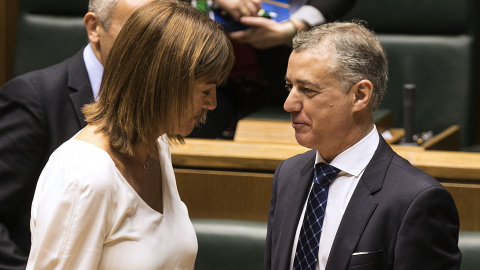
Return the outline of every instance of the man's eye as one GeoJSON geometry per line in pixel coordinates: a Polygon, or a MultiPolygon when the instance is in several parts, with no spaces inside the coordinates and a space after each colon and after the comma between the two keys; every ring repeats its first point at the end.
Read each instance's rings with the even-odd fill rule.
{"type": "Polygon", "coordinates": [[[285,87],[289,93],[292,89],[292,85],[288,84],[286,84],[285,87]]]}
{"type": "Polygon", "coordinates": [[[315,93],[317,92],[313,90],[308,88],[301,88],[301,91],[307,94],[311,93],[315,93]]]}

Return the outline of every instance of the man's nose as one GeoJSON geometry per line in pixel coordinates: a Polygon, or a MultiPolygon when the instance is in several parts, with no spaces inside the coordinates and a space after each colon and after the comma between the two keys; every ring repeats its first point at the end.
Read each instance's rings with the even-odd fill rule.
{"type": "Polygon", "coordinates": [[[298,92],[294,86],[289,93],[289,94],[284,104],[284,110],[288,112],[296,112],[301,110],[302,106],[298,94],[298,92]]]}

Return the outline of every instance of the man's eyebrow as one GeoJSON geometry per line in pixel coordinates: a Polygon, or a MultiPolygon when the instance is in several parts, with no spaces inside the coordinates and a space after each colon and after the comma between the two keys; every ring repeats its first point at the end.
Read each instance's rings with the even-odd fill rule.
{"type": "MultiPolygon", "coordinates": [[[[307,80],[298,80],[295,82],[304,86],[311,87],[312,87],[316,89],[320,89],[321,87],[319,85],[307,80]]],[[[285,75],[285,81],[290,82],[290,80],[285,75]]]]}

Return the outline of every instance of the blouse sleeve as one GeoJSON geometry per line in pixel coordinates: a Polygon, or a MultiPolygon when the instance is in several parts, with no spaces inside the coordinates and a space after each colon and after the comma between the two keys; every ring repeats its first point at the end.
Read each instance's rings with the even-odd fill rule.
{"type": "Polygon", "coordinates": [[[27,269],[96,269],[100,259],[105,238],[110,226],[109,221],[111,219],[112,185],[104,179],[111,179],[108,174],[113,172],[93,170],[89,169],[96,173],[86,172],[86,168],[81,168],[82,164],[78,164],[77,168],[57,169],[47,166],[40,178],[32,206],[31,228],[32,232],[32,246],[27,269]]]}

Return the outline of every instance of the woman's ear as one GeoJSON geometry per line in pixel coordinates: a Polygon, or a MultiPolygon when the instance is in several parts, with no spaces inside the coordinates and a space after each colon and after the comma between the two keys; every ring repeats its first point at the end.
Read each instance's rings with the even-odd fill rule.
{"type": "Polygon", "coordinates": [[[354,107],[354,111],[360,111],[368,107],[370,103],[372,95],[373,89],[373,84],[368,80],[361,80],[354,85],[352,90],[355,96],[354,107]]]}

